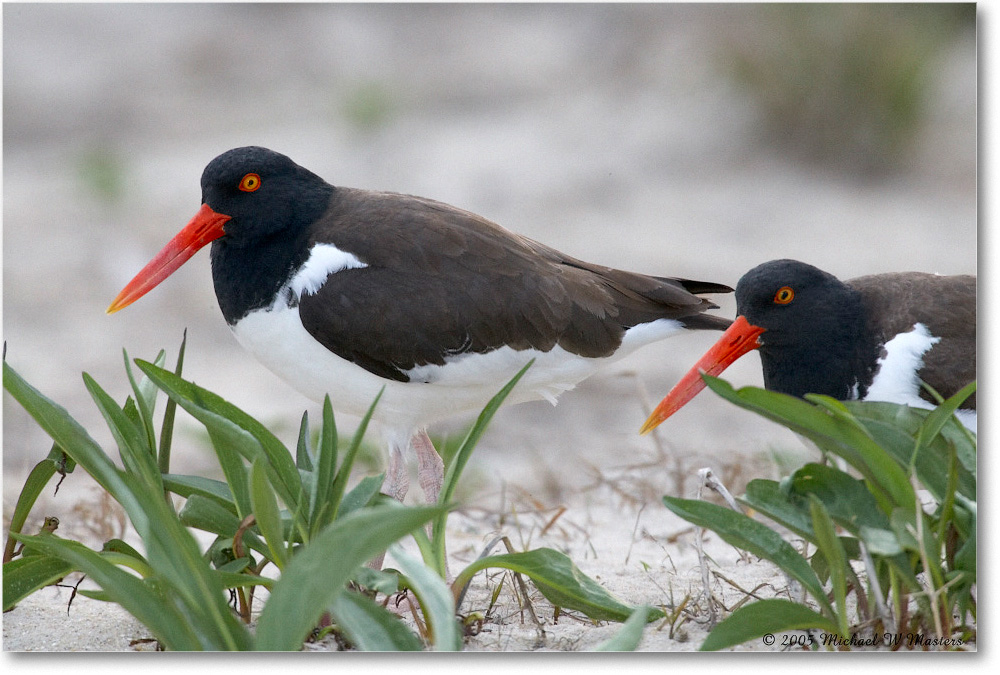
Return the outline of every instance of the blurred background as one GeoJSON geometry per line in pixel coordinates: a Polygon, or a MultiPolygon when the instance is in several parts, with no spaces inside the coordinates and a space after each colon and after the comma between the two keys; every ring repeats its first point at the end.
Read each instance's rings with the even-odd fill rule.
{"type": "MultiPolygon", "coordinates": [[[[844,278],[886,271],[977,273],[977,54],[975,5],[100,5],[3,5],[3,334],[8,362],[42,392],[66,407],[114,455],[114,445],[79,376],[85,370],[121,401],[129,393],[121,353],[152,360],[162,347],[172,367],[184,328],[189,329],[185,376],[231,400],[293,444],[302,410],[318,420],[318,406],[283,384],[239,348],[220,316],[205,251],[141,301],[111,317],[104,310],[119,290],[199,208],[201,169],[231,147],[254,144],[276,149],[337,185],[413,193],[458,205],[581,259],[647,273],[735,284],[744,271],[770,258],[800,258],[844,278]]],[[[539,500],[557,501],[633,466],[666,467],[681,474],[708,465],[738,481],[777,471],[770,460],[801,447],[792,434],[704,393],[662,427],[657,438],[637,436],[647,401],[655,403],[716,338],[703,332],[647,348],[566,394],[556,409],[544,402],[503,409],[483,441],[469,471],[487,496],[515,484],[539,500]]],[[[29,468],[46,455],[52,443],[5,392],[3,410],[4,497],[9,505],[29,468]]],[[[216,462],[198,426],[181,412],[174,454],[184,471],[210,471],[216,462]]],[[[759,359],[753,354],[726,372],[734,384],[761,384],[759,359]]],[[[734,315],[732,298],[721,297],[719,314],[734,315]]],[[[461,419],[436,431],[452,434],[470,421],[461,419]]],[[[683,479],[654,493],[686,491],[683,479]]]]}

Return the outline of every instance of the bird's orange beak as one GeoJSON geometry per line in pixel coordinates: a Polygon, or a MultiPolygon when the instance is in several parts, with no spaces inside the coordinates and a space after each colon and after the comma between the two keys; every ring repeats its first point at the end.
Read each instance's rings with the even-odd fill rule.
{"type": "Polygon", "coordinates": [[[155,287],[192,257],[195,253],[206,245],[225,234],[223,227],[232,217],[213,211],[207,204],[203,204],[196,215],[121,291],[106,311],[111,314],[133,303],[155,287]]]}
{"type": "Polygon", "coordinates": [[[654,410],[640,429],[640,434],[646,434],[664,421],[682,407],[704,388],[705,384],[701,376],[702,372],[715,376],[723,371],[740,357],[760,346],[758,338],[766,329],[750,324],[741,314],[731,325],[720,338],[673,388],[654,410]]]}

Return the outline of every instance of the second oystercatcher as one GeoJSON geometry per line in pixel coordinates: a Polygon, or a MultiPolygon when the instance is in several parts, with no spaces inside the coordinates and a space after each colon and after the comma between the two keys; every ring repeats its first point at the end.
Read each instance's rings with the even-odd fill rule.
{"type": "Polygon", "coordinates": [[[318,402],[328,393],[336,410],[361,416],[384,387],[374,418],[386,430],[391,452],[384,492],[401,500],[409,485],[402,452],[412,442],[426,499],[436,501],[444,468],[424,430],[427,424],[451,415],[480,410],[531,358],[536,360],[510,396],[510,402],[555,398],[610,362],[643,345],[689,330],[724,330],[731,321],[702,313],[717,306],[694,294],[731,292],[725,285],[627,272],[580,261],[456,207],[419,197],[333,186],[283,155],[260,147],[243,147],[226,152],[210,162],[201,177],[202,205],[196,216],[125,287],[107,310],[114,313],[143,296],[210,241],[213,282],[220,307],[237,340],[265,365],[297,390],[318,402]]]}
{"type": "MultiPolygon", "coordinates": [[[[807,393],[823,394],[842,400],[858,399],[890,402],[931,409],[933,398],[920,384],[922,380],[946,399],[976,379],[976,276],[945,276],[915,272],[891,273],[865,276],[842,282],[834,276],[806,263],[785,259],[764,263],[747,272],[738,282],[735,295],[738,317],[720,339],[664,398],[640,430],[647,434],[690,400],[705,386],[700,374],[717,375],[743,355],[757,349],[760,353],[765,388],[800,397],[807,393]]],[[[959,420],[974,432],[977,426],[976,399],[973,393],[957,412],[959,420]]]]}

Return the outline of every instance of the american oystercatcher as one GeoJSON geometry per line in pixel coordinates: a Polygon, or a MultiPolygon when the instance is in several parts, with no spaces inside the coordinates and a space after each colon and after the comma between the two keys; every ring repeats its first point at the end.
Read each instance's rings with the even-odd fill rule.
{"type": "Polygon", "coordinates": [[[610,362],[639,347],[686,330],[725,330],[731,321],[702,313],[717,306],[694,294],[732,292],[724,285],[626,272],[579,261],[456,207],[419,197],[333,186],[283,155],[259,146],[228,150],[208,164],[202,176],[202,205],[196,216],[125,287],[107,310],[112,313],[139,299],[210,242],[213,281],[220,309],[239,342],[267,367],[307,397],[321,402],[328,393],[335,410],[361,416],[385,387],[373,417],[385,429],[391,457],[383,491],[401,501],[409,486],[403,453],[411,443],[417,455],[419,479],[428,501],[436,501],[444,468],[426,433],[426,424],[460,413],[478,410],[532,358],[535,362],[509,397],[509,402],[555,398],[610,362]]]}
{"type": "MultiPolygon", "coordinates": [[[[760,352],[765,388],[800,397],[807,393],[823,394],[842,400],[858,399],[890,402],[931,409],[933,398],[919,385],[921,380],[946,398],[976,379],[976,276],[944,276],[914,272],[876,274],[842,282],[834,276],[806,263],[785,259],[764,263],[747,272],[738,282],[735,294],[738,318],[717,342],[662,400],[640,430],[647,434],[694,397],[705,386],[700,372],[717,375],[740,357],[756,349],[760,352]]],[[[958,418],[974,432],[977,425],[975,393],[958,410],[958,418]]]]}

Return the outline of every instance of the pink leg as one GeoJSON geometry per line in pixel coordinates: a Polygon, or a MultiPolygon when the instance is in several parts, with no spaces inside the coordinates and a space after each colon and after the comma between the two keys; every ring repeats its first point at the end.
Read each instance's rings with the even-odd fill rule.
{"type": "MultiPolygon", "coordinates": [[[[427,434],[425,430],[420,430],[411,438],[410,445],[414,448],[418,463],[418,480],[424,493],[425,501],[429,504],[437,503],[443,483],[444,473],[444,463],[427,434]]],[[[453,579],[449,571],[446,557],[445,566],[445,573],[446,581],[450,584],[453,579]]],[[[431,526],[428,524],[428,534],[431,535],[431,526]]]]}
{"type": "Polygon", "coordinates": [[[409,489],[409,476],[405,458],[405,449],[393,443],[390,447],[389,467],[382,487],[382,493],[402,502],[409,489]]]}
{"type": "Polygon", "coordinates": [[[425,430],[420,430],[412,438],[410,442],[416,453],[418,464],[418,480],[424,493],[425,499],[428,504],[433,504],[437,502],[443,484],[444,470],[444,464],[432,443],[425,430]]]}
{"type": "MultiPolygon", "coordinates": [[[[381,491],[384,494],[402,502],[409,488],[409,476],[404,453],[405,449],[392,443],[389,453],[389,464],[381,491]]],[[[376,570],[380,570],[384,561],[385,552],[384,551],[367,563],[369,567],[376,570]]]]}

